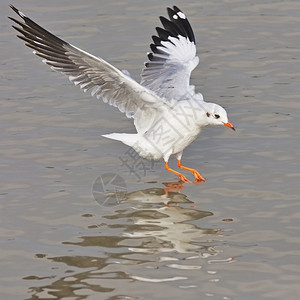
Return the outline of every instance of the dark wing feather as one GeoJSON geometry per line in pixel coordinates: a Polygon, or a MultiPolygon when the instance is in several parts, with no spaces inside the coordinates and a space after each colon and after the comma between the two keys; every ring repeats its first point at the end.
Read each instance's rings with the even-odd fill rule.
{"type": "Polygon", "coordinates": [[[125,113],[127,117],[134,117],[138,110],[156,109],[161,105],[166,105],[163,101],[148,89],[142,86],[113,66],[102,59],[92,55],[68,43],[46,30],[26,16],[12,5],[10,6],[22,19],[22,21],[9,17],[13,21],[19,26],[12,27],[20,33],[18,37],[25,41],[25,45],[33,49],[35,54],[43,58],[43,62],[49,65],[53,70],[61,72],[67,75],[71,81],[85,91],[91,91],[92,95],[98,98],[103,98],[104,102],[119,108],[120,111],[125,113]]]}
{"type": "Polygon", "coordinates": [[[157,35],[152,37],[153,42],[150,46],[152,52],[148,54],[148,62],[145,63],[145,67],[142,72],[141,77],[142,77],[141,84],[149,88],[160,96],[169,100],[174,99],[181,99],[194,94],[194,89],[189,83],[192,70],[197,66],[199,59],[196,55],[195,37],[189,22],[181,10],[174,6],[173,9],[167,8],[169,20],[164,17],[159,17],[164,28],[156,27],[157,35]]]}

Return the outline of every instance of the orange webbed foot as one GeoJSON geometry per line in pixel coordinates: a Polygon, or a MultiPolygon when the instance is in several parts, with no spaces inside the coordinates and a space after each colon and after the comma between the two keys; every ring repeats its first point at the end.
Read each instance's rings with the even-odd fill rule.
{"type": "Polygon", "coordinates": [[[199,183],[200,182],[205,182],[205,178],[201,176],[199,172],[195,170],[196,171],[192,172],[195,178],[195,182],[199,183]]]}
{"type": "Polygon", "coordinates": [[[186,178],[183,174],[179,173],[181,175],[178,175],[181,181],[187,183],[191,183],[191,181],[186,178]]]}
{"type": "Polygon", "coordinates": [[[197,170],[183,166],[182,164],[181,166],[181,162],[182,161],[178,160],[178,167],[185,170],[192,172],[193,176],[194,174],[195,179],[194,183],[196,183],[205,182],[205,178],[201,176],[199,172],[197,170]]]}
{"type": "Polygon", "coordinates": [[[166,170],[167,170],[177,175],[178,177],[179,175],[180,180],[183,182],[190,182],[184,175],[174,170],[169,167],[168,162],[165,162],[165,166],[166,170]]]}

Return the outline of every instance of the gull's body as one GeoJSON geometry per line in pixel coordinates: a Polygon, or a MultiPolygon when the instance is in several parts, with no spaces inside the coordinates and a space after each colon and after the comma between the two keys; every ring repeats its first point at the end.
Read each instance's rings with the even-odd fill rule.
{"type": "Polygon", "coordinates": [[[141,75],[142,79],[140,84],[101,58],[92,55],[62,40],[44,29],[12,6],[10,7],[22,18],[23,22],[10,18],[21,27],[12,26],[22,34],[20,38],[25,41],[26,45],[34,49],[34,54],[43,58],[43,62],[51,66],[53,70],[66,74],[73,83],[85,91],[91,91],[92,95],[102,99],[106,103],[115,106],[129,118],[133,118],[137,132],[133,134],[121,133],[108,134],[103,136],[111,139],[118,140],[131,147],[142,157],[156,160],[164,158],[166,169],[178,175],[182,181],[188,181],[185,176],[171,169],[168,165],[169,158],[173,155],[177,157],[178,167],[192,172],[198,182],[205,179],[194,169],[188,168],[181,165],[182,151],[195,140],[202,128],[209,125],[224,125],[230,128],[235,129],[228,120],[226,111],[220,105],[205,102],[201,94],[196,94],[189,82],[191,73],[200,61],[196,54],[195,38],[191,27],[185,16],[175,5],[172,9],[168,8],[169,20],[163,17],[159,17],[165,29],[157,28],[158,36],[153,36],[152,52],[148,54],[148,59],[141,75]]]}
{"type": "MultiPolygon", "coordinates": [[[[119,140],[131,147],[143,157],[147,159],[159,160],[163,158],[166,160],[172,155],[179,155],[189,144],[195,140],[201,129],[205,125],[202,120],[203,120],[205,112],[199,108],[197,101],[193,100],[182,100],[174,104],[168,103],[165,108],[163,105],[159,114],[156,113],[150,114],[140,119],[142,121],[142,128],[135,134],[120,134],[116,133],[105,135],[106,137],[119,140]],[[200,111],[193,112],[192,104],[193,102],[194,109],[198,109],[200,111]],[[186,111],[188,107],[191,111],[186,111]]],[[[137,129],[139,126],[135,122],[137,129]]]]}

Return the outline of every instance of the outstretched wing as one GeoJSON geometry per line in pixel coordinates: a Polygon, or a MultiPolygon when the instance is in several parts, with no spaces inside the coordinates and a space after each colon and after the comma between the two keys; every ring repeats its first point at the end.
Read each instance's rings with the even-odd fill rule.
{"type": "Polygon", "coordinates": [[[158,36],[152,36],[153,42],[150,46],[152,53],[147,54],[149,61],[145,63],[145,67],[142,72],[141,77],[141,84],[155,92],[156,94],[169,100],[174,99],[179,99],[183,97],[187,94],[194,94],[194,87],[190,86],[190,76],[192,71],[199,64],[199,59],[196,55],[195,37],[190,24],[183,12],[174,5],[173,9],[167,8],[170,20],[160,17],[164,29],[158,27],[156,28],[158,36]]]}
{"type": "Polygon", "coordinates": [[[137,111],[144,111],[148,108],[154,108],[166,104],[158,96],[129,77],[113,66],[102,59],[92,55],[64,41],[46,30],[33,21],[13,6],[9,5],[23,20],[23,22],[10,17],[8,17],[21,27],[12,27],[22,34],[17,36],[26,42],[25,45],[33,49],[35,54],[43,58],[43,62],[49,65],[53,70],[61,72],[67,75],[71,81],[85,91],[91,91],[92,95],[98,98],[103,98],[103,101],[116,107],[128,117],[133,117],[137,111]]]}

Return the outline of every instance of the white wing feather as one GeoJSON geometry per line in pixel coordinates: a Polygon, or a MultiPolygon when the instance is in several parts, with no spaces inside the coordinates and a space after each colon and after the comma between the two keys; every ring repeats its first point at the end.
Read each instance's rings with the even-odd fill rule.
{"type": "Polygon", "coordinates": [[[148,54],[149,61],[145,63],[145,67],[142,72],[141,77],[141,84],[155,92],[156,94],[169,100],[179,100],[183,98],[189,98],[194,95],[194,87],[190,85],[190,76],[192,71],[199,64],[199,59],[196,55],[196,48],[194,35],[191,26],[183,13],[174,5],[173,9],[168,8],[169,20],[163,17],[159,17],[165,29],[157,28],[158,36],[152,36],[154,43],[150,45],[152,52],[148,54]]]}
{"type": "Polygon", "coordinates": [[[30,48],[34,49],[34,54],[43,58],[43,62],[49,65],[53,70],[61,72],[67,75],[72,82],[77,85],[84,91],[91,91],[92,95],[102,99],[105,102],[116,107],[128,117],[134,117],[137,112],[151,110],[155,110],[162,106],[167,105],[164,101],[148,89],[142,86],[134,80],[104,60],[88,53],[64,41],[43,28],[12,6],[11,7],[23,20],[23,22],[10,18],[21,27],[12,26],[22,34],[19,38],[23,39],[30,48]]]}

